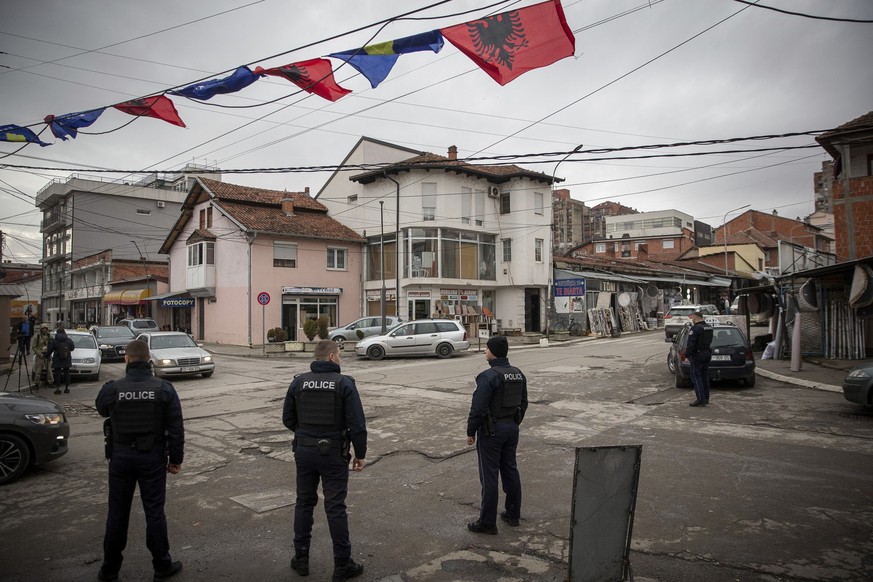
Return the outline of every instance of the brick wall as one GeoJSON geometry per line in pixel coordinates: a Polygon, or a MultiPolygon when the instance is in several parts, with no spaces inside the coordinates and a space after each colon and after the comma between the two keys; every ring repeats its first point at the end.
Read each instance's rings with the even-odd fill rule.
{"type": "Polygon", "coordinates": [[[851,221],[847,221],[847,198],[845,194],[845,181],[841,179],[835,181],[833,185],[833,194],[836,252],[838,262],[873,256],[873,177],[850,178],[848,200],[851,204],[851,221]],[[850,248],[852,238],[854,238],[854,248],[850,248]]]}

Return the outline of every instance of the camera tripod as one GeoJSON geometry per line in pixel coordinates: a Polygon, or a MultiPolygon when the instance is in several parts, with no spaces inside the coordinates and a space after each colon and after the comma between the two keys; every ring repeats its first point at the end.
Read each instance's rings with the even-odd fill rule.
{"type": "Polygon", "coordinates": [[[28,365],[28,357],[23,349],[21,343],[17,341],[14,357],[4,387],[4,391],[6,391],[17,362],[18,366],[18,390],[20,393],[22,384],[21,380],[22,366],[24,369],[27,384],[27,388],[31,393],[33,389],[31,380],[31,376],[28,365]]]}

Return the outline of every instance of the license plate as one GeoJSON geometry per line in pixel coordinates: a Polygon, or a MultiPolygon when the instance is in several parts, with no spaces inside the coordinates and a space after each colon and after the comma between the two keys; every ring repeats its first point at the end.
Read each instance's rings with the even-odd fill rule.
{"type": "Polygon", "coordinates": [[[716,355],[711,357],[712,361],[728,361],[732,358],[731,357],[730,355],[716,355]]]}
{"type": "Polygon", "coordinates": [[[196,367],[181,367],[181,372],[195,372],[199,371],[199,368],[195,366],[196,367]]]}

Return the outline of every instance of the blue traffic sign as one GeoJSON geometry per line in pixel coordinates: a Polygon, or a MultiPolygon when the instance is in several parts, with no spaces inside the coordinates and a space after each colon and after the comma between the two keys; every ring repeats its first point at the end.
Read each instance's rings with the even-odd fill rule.
{"type": "Polygon", "coordinates": [[[261,292],[260,294],[259,292],[257,299],[260,304],[264,306],[266,306],[270,301],[270,295],[266,292],[261,292]]]}

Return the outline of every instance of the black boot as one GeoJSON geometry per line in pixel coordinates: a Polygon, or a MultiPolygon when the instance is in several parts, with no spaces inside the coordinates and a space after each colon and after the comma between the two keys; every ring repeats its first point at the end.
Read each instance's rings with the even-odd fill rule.
{"type": "Polygon", "coordinates": [[[309,576],[309,549],[295,549],[295,555],[291,561],[291,568],[297,572],[301,576],[309,576]]]}
{"type": "Polygon", "coordinates": [[[356,577],[362,574],[364,568],[362,564],[355,563],[352,558],[342,558],[334,557],[334,561],[335,565],[332,578],[332,582],[341,582],[350,578],[356,577]]]}

